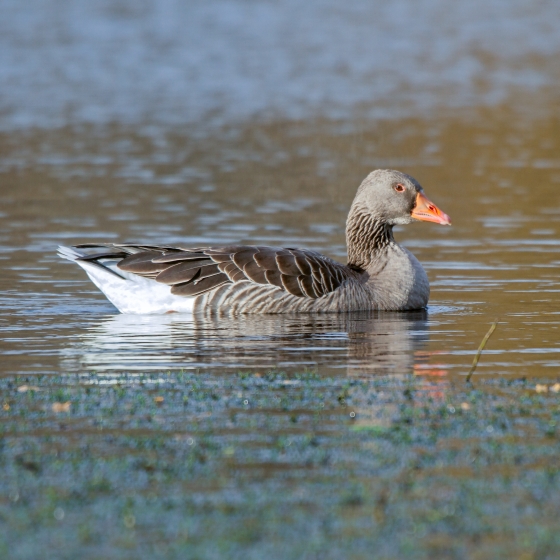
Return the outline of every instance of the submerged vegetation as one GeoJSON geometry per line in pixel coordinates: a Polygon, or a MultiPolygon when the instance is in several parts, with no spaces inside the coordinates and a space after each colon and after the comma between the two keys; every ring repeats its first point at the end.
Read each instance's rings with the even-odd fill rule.
{"type": "Polygon", "coordinates": [[[310,371],[293,377],[280,372],[215,375],[208,373],[169,372],[160,374],[5,377],[0,380],[1,425],[0,464],[0,557],[15,559],[47,557],[66,558],[335,558],[553,558],[560,544],[558,530],[560,466],[560,385],[554,381],[479,379],[475,387],[446,380],[406,376],[360,379],[324,378],[310,371]]]}
{"type": "Polygon", "coordinates": [[[471,381],[472,376],[476,369],[478,362],[483,351],[489,339],[498,325],[498,321],[494,321],[488,331],[482,340],[479,346],[471,367],[466,377],[465,381],[468,383],[471,381]]]}

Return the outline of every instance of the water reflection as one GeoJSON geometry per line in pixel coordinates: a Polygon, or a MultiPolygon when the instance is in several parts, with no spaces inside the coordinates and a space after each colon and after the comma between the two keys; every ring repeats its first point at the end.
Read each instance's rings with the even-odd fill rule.
{"type": "Polygon", "coordinates": [[[69,370],[86,368],[91,371],[133,371],[210,368],[217,373],[231,371],[263,371],[276,370],[291,371],[316,370],[322,375],[337,375],[406,374],[426,369],[428,332],[427,311],[409,313],[357,313],[338,315],[276,316],[224,318],[193,317],[179,314],[140,317],[123,315],[105,317],[91,326],[62,351],[62,366],[69,370]]]}
{"type": "Polygon", "coordinates": [[[560,263],[558,256],[558,185],[560,177],[556,168],[534,168],[531,162],[552,159],[559,148],[558,120],[519,119],[505,107],[475,116],[470,123],[460,118],[442,118],[437,122],[414,118],[377,123],[359,133],[344,131],[329,121],[249,123],[231,138],[227,132],[207,139],[169,133],[161,144],[132,129],[35,131],[32,142],[25,134],[0,135],[3,221],[0,225],[0,260],[4,261],[0,298],[4,350],[0,373],[51,373],[63,368],[118,369],[204,367],[231,369],[314,368],[353,375],[358,371],[377,372],[403,370],[422,375],[450,372],[465,375],[482,337],[497,317],[502,319],[479,364],[477,375],[552,376],[558,369],[558,299],[560,263]],[[417,177],[456,219],[452,229],[418,224],[399,229],[395,236],[425,265],[432,288],[429,314],[424,326],[396,316],[380,317],[378,324],[361,319],[352,326],[349,317],[258,318],[190,324],[180,317],[137,319],[131,325],[93,288],[81,270],[56,258],[54,247],[86,240],[148,242],[195,246],[236,242],[309,247],[341,261],[345,261],[344,222],[357,185],[372,167],[400,166],[395,154],[411,165],[401,169],[417,177]],[[40,164],[45,153],[66,154],[67,159],[40,164]],[[488,141],[483,146],[476,141],[483,133],[488,141]],[[509,166],[514,159],[524,164],[522,168],[509,166]],[[131,161],[140,162],[134,173],[130,170],[131,161]],[[429,340],[418,336],[429,328],[429,340]],[[436,166],[429,153],[441,159],[436,166]],[[159,163],[168,156],[172,163],[159,163]]]}

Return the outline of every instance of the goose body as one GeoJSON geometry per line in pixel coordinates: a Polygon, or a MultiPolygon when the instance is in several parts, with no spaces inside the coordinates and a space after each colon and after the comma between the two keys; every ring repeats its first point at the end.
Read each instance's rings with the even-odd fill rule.
{"type": "Polygon", "coordinates": [[[126,244],[87,244],[59,248],[59,255],[80,265],[93,282],[122,313],[141,314],[174,312],[203,313],[272,313],[343,312],[365,310],[411,310],[426,307],[429,297],[429,283],[425,271],[415,256],[393,239],[393,226],[419,220],[450,224],[449,218],[424,196],[422,187],[411,177],[398,171],[378,170],[368,175],[359,188],[348,216],[346,231],[348,250],[348,262],[345,266],[314,251],[292,248],[239,245],[195,248],[126,244]]]}

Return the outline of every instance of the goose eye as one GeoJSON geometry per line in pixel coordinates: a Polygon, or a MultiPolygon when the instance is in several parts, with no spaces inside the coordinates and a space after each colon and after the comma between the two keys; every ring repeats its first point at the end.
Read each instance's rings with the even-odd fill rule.
{"type": "Polygon", "coordinates": [[[404,192],[405,188],[402,184],[397,184],[393,187],[396,192],[404,192]]]}

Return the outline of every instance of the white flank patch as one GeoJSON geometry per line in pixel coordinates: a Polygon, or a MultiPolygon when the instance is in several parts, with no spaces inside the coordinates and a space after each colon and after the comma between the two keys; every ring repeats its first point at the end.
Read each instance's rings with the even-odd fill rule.
{"type": "Polygon", "coordinates": [[[73,261],[85,270],[91,280],[104,294],[108,299],[122,314],[162,314],[170,312],[192,313],[195,298],[172,295],[170,286],[120,270],[113,264],[106,262],[102,263],[116,272],[120,276],[117,276],[97,265],[84,261],[75,260],[81,255],[71,248],[65,247],[59,247],[59,255],[63,258],[73,261]]]}

